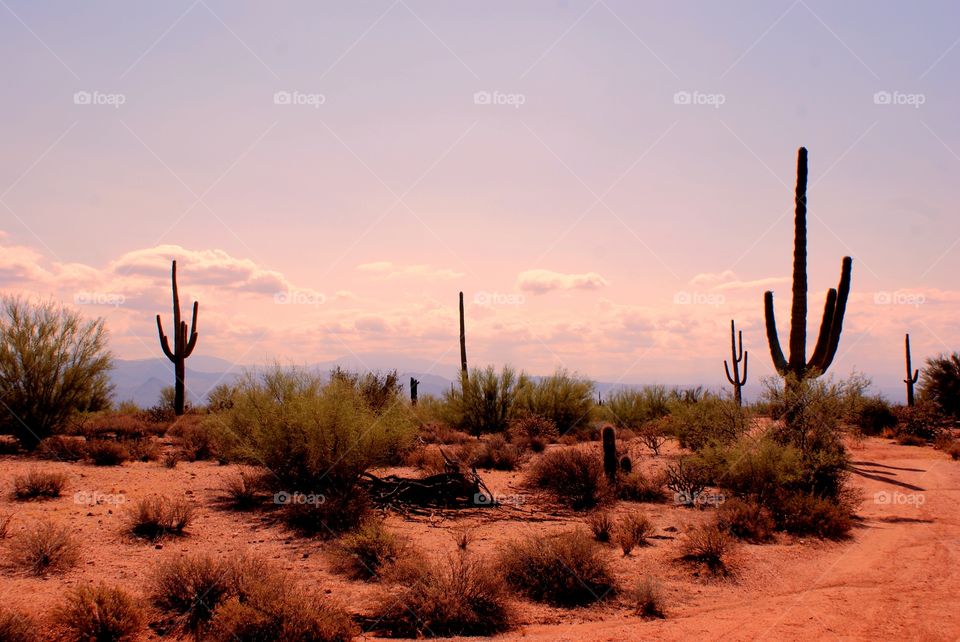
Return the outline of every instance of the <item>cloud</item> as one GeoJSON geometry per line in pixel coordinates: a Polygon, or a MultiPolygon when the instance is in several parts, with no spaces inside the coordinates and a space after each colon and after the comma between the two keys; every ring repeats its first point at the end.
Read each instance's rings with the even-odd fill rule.
{"type": "Polygon", "coordinates": [[[575,289],[592,290],[605,287],[609,284],[602,276],[594,272],[579,274],[568,274],[542,269],[535,269],[522,272],[518,275],[517,286],[520,290],[531,292],[535,294],[542,294],[552,290],[571,290],[575,289]]]}
{"type": "Polygon", "coordinates": [[[716,290],[740,290],[765,288],[784,283],[789,282],[789,277],[769,277],[751,280],[740,280],[734,272],[730,270],[717,273],[699,273],[690,280],[691,285],[707,287],[716,290]]]}
{"type": "Polygon", "coordinates": [[[425,264],[402,265],[387,261],[381,261],[357,265],[357,270],[389,279],[396,278],[418,278],[447,280],[461,277],[465,275],[448,268],[435,268],[425,264]]]}

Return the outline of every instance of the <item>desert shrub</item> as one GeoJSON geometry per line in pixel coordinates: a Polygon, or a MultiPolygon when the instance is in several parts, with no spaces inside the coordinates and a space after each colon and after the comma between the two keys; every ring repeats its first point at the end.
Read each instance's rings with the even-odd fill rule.
{"type": "Polygon", "coordinates": [[[553,449],[545,453],[534,463],[527,479],[533,486],[550,491],[559,500],[575,510],[589,509],[604,501],[608,495],[608,488],[599,454],[576,448],[564,448],[553,449]]]}
{"type": "Polygon", "coordinates": [[[6,539],[9,533],[10,525],[12,520],[13,514],[11,513],[2,513],[0,516],[0,540],[6,539]]]}
{"type": "Polygon", "coordinates": [[[656,420],[645,423],[636,430],[636,436],[655,456],[659,456],[661,448],[670,436],[669,425],[669,421],[661,420],[656,420]]]}
{"type": "Polygon", "coordinates": [[[666,388],[661,385],[653,385],[640,388],[625,388],[617,390],[608,396],[604,403],[604,409],[608,420],[612,422],[619,428],[637,430],[645,424],[666,416],[670,413],[670,396],[666,388]]]}
{"type": "Polygon", "coordinates": [[[675,387],[669,391],[669,398],[673,405],[678,403],[683,404],[696,404],[706,399],[711,395],[701,386],[690,386],[688,387],[675,387]]]}
{"type": "Polygon", "coordinates": [[[264,483],[262,477],[257,473],[246,473],[239,471],[226,477],[222,485],[223,497],[223,502],[229,507],[236,510],[249,510],[259,505],[262,498],[261,493],[264,483]]]}
{"type": "Polygon", "coordinates": [[[74,413],[101,409],[108,406],[111,388],[108,376],[111,365],[103,319],[86,321],[77,313],[49,302],[32,304],[18,297],[4,295],[0,300],[0,388],[3,392],[3,407],[0,411],[0,432],[14,435],[26,449],[33,450],[45,438],[60,430],[74,413]]]}
{"type": "Polygon", "coordinates": [[[201,415],[185,415],[177,418],[167,433],[175,439],[181,459],[192,462],[211,459],[220,456],[220,452],[218,436],[220,436],[212,426],[201,415]]]}
{"type": "Polygon", "coordinates": [[[161,446],[159,440],[153,437],[147,437],[140,439],[132,439],[123,441],[122,444],[127,451],[131,461],[139,461],[144,462],[160,460],[161,452],[161,446]]]}
{"type": "Polygon", "coordinates": [[[67,482],[67,475],[57,472],[44,471],[37,469],[32,469],[23,475],[15,475],[13,484],[14,486],[13,495],[15,499],[21,501],[37,499],[50,499],[60,497],[61,493],[67,482]]]}
{"type": "Polygon", "coordinates": [[[629,555],[634,547],[646,545],[648,537],[653,533],[654,528],[652,523],[647,516],[642,513],[636,512],[632,512],[625,515],[618,520],[615,531],[615,536],[616,542],[621,548],[625,556],[629,555]]]}
{"type": "Polygon", "coordinates": [[[514,626],[515,616],[509,600],[508,591],[499,573],[481,560],[476,560],[462,552],[449,558],[445,565],[425,564],[419,572],[400,587],[391,587],[381,601],[380,611],[374,615],[390,635],[406,637],[490,636],[509,630],[514,626]]]}
{"type": "Polygon", "coordinates": [[[227,598],[234,589],[233,583],[235,579],[227,562],[201,555],[196,556],[181,556],[169,559],[161,563],[157,570],[153,583],[153,601],[161,609],[175,613],[182,618],[181,626],[189,631],[197,632],[209,622],[217,605],[227,598]]]}
{"type": "Polygon", "coordinates": [[[885,430],[893,428],[897,423],[897,418],[890,405],[882,397],[868,397],[864,401],[857,410],[854,420],[861,434],[872,436],[880,435],[885,430]]]}
{"type": "Polygon", "coordinates": [[[686,534],[686,538],[682,545],[682,559],[705,567],[712,575],[729,575],[732,571],[729,558],[733,548],[734,542],[729,534],[714,524],[705,524],[694,528],[686,534]]]}
{"type": "Polygon", "coordinates": [[[517,401],[519,406],[527,412],[544,418],[553,423],[561,435],[578,429],[589,422],[595,394],[593,382],[561,368],[554,375],[529,382],[520,389],[517,401]]]}
{"type": "Polygon", "coordinates": [[[853,524],[852,517],[852,508],[847,501],[838,501],[817,496],[800,491],[785,491],[780,493],[770,502],[772,514],[778,529],[796,535],[805,536],[809,535],[831,539],[842,539],[848,536],[853,524]]]}
{"type": "Polygon", "coordinates": [[[108,411],[84,414],[77,422],[74,432],[85,436],[88,440],[98,438],[125,439],[142,439],[152,435],[162,434],[164,426],[148,422],[138,410],[135,414],[108,411]]]}
{"type": "Polygon", "coordinates": [[[512,471],[517,467],[521,456],[519,448],[505,439],[502,435],[496,434],[487,437],[481,444],[479,450],[473,457],[470,463],[477,468],[508,471],[512,471]]]}
{"type": "Polygon", "coordinates": [[[264,642],[278,640],[289,642],[349,642],[358,633],[357,628],[350,616],[340,608],[328,603],[322,596],[306,592],[298,592],[278,586],[269,586],[241,599],[236,596],[229,597],[216,607],[204,639],[213,642],[264,642]]]}
{"type": "Polygon", "coordinates": [[[353,578],[366,580],[379,579],[383,570],[388,566],[397,562],[406,549],[400,538],[386,529],[382,520],[371,518],[362,523],[357,530],[344,536],[338,543],[336,554],[337,566],[353,578]]]}
{"type": "Polygon", "coordinates": [[[86,443],[84,439],[80,437],[60,435],[53,435],[42,440],[35,451],[37,456],[42,459],[69,462],[75,462],[86,458],[86,443]]]}
{"type": "Polygon", "coordinates": [[[676,503],[691,506],[699,504],[697,500],[701,494],[712,481],[712,472],[703,459],[697,456],[682,456],[666,468],[666,487],[673,492],[676,503]]]}
{"type": "Polygon", "coordinates": [[[79,562],[80,546],[71,528],[54,524],[48,521],[42,521],[31,526],[14,538],[11,545],[10,558],[13,564],[19,568],[37,576],[49,573],[64,573],[79,562]]]}
{"type": "Polygon", "coordinates": [[[640,502],[659,503],[667,500],[667,496],[664,490],[665,478],[662,474],[648,476],[639,470],[632,470],[631,472],[619,477],[616,492],[618,498],[623,500],[640,502]]]}
{"type": "Polygon", "coordinates": [[[358,373],[349,372],[337,366],[331,372],[330,381],[340,381],[346,383],[354,388],[358,394],[375,413],[380,414],[387,410],[388,406],[397,402],[402,396],[403,388],[396,370],[385,373],[376,372],[358,373]]]}
{"type": "Polygon", "coordinates": [[[762,543],[771,541],[776,524],[769,509],[755,502],[747,501],[737,498],[731,498],[723,503],[719,508],[717,518],[718,527],[726,531],[736,538],[755,543],[762,543]]]}
{"type": "Polygon", "coordinates": [[[106,439],[95,439],[87,442],[86,453],[88,458],[97,466],[116,466],[122,464],[130,459],[130,453],[123,445],[115,441],[106,439]]]}
{"type": "Polygon", "coordinates": [[[427,444],[419,447],[414,447],[408,451],[404,459],[404,465],[419,469],[431,473],[435,473],[443,471],[446,465],[445,461],[438,446],[434,444],[427,444]]]}
{"type": "Polygon", "coordinates": [[[650,576],[646,576],[638,581],[632,592],[632,596],[636,614],[646,618],[665,618],[665,611],[663,593],[661,584],[650,576]]]}
{"type": "Polygon", "coordinates": [[[954,440],[943,450],[954,460],[960,460],[960,441],[954,440]]]}
{"type": "Polygon", "coordinates": [[[443,423],[432,422],[424,424],[421,428],[418,434],[419,439],[426,444],[455,445],[459,445],[474,440],[471,436],[465,432],[453,428],[443,423]]]}
{"type": "Polygon", "coordinates": [[[682,446],[696,451],[713,444],[731,443],[746,432],[750,425],[749,410],[736,404],[734,400],[711,395],[706,395],[696,403],[675,402],[671,404],[671,413],[666,423],[667,427],[675,434],[682,446]]]}
{"type": "Polygon", "coordinates": [[[790,444],[784,444],[770,437],[762,437],[756,440],[744,438],[730,445],[705,449],[702,454],[702,459],[711,471],[711,476],[718,485],[752,501],[764,504],[783,488],[798,488],[802,486],[803,472],[802,456],[798,449],[790,444]]]}
{"type": "Polygon", "coordinates": [[[960,418],[960,354],[954,353],[928,359],[925,367],[922,371],[920,382],[920,398],[933,404],[939,412],[956,420],[960,418]]]}
{"type": "Polygon", "coordinates": [[[501,550],[499,568],[510,585],[532,600],[562,607],[582,606],[601,601],[615,594],[616,584],[611,570],[601,548],[583,531],[572,531],[554,535],[534,535],[504,545],[501,550]]]}
{"type": "Polygon", "coordinates": [[[25,614],[13,611],[5,607],[0,607],[0,640],[7,642],[38,642],[40,638],[37,633],[38,628],[36,622],[30,617],[25,614]]]}
{"type": "Polygon", "coordinates": [[[271,471],[278,487],[274,490],[291,494],[326,495],[329,500],[340,494],[351,494],[362,472],[373,466],[388,461],[397,453],[403,451],[414,435],[415,425],[402,404],[386,404],[381,413],[375,412],[350,382],[335,378],[327,383],[304,370],[275,367],[260,374],[249,373],[238,383],[233,408],[211,416],[211,428],[232,434],[236,441],[230,448],[232,458],[265,467],[271,471]]]}
{"type": "Polygon", "coordinates": [[[56,619],[64,627],[66,635],[60,639],[74,640],[78,642],[126,642],[136,640],[143,626],[144,616],[138,604],[123,590],[101,584],[95,587],[85,586],[77,587],[68,594],[64,603],[57,612],[56,619]]]}
{"type": "Polygon", "coordinates": [[[130,532],[136,536],[152,540],[157,540],[169,535],[181,536],[192,519],[194,510],[191,503],[182,499],[172,500],[166,497],[158,495],[151,495],[140,500],[131,508],[128,519],[130,532]]]}
{"type": "Polygon", "coordinates": [[[464,526],[456,528],[451,531],[451,535],[457,548],[462,551],[466,551],[475,538],[476,534],[472,528],[464,526]]]}
{"type": "Polygon", "coordinates": [[[924,445],[928,442],[936,440],[939,435],[947,433],[950,427],[950,420],[942,414],[936,405],[924,399],[912,407],[898,407],[897,412],[897,424],[894,432],[897,439],[901,444],[910,445],[924,445]]]}
{"type": "Polygon", "coordinates": [[[521,412],[518,417],[511,422],[509,432],[512,441],[523,448],[527,448],[536,453],[542,452],[548,443],[555,442],[559,434],[556,424],[549,419],[529,412],[521,412]]]}
{"type": "Polygon", "coordinates": [[[166,452],[161,456],[160,461],[165,468],[172,469],[176,468],[177,465],[181,459],[180,453],[175,450],[171,450],[166,452]]]}
{"type": "Polygon", "coordinates": [[[21,449],[19,442],[15,437],[8,435],[0,435],[0,455],[14,455],[19,453],[21,449]]]}
{"type": "Polygon", "coordinates": [[[603,543],[607,543],[611,541],[611,537],[614,529],[614,522],[609,513],[605,511],[594,511],[587,516],[587,524],[591,531],[596,541],[603,543]]]}
{"type": "Polygon", "coordinates": [[[461,375],[460,386],[452,386],[444,395],[444,418],[449,425],[477,436],[484,433],[506,431],[518,410],[517,403],[519,391],[528,385],[528,378],[521,372],[518,376],[512,368],[505,366],[499,373],[491,366],[483,370],[475,369],[466,376],[461,375]]]}
{"type": "Polygon", "coordinates": [[[213,413],[225,411],[233,407],[234,401],[235,390],[232,385],[225,383],[219,383],[209,390],[206,397],[207,405],[207,411],[213,413]]]}
{"type": "Polygon", "coordinates": [[[287,522],[294,528],[306,535],[324,538],[332,538],[356,528],[371,516],[370,502],[366,493],[358,488],[348,490],[329,491],[321,495],[306,495],[306,502],[294,499],[295,495],[282,493],[274,493],[274,502],[285,506],[287,522]],[[310,500],[317,497],[316,501],[310,500]]]}

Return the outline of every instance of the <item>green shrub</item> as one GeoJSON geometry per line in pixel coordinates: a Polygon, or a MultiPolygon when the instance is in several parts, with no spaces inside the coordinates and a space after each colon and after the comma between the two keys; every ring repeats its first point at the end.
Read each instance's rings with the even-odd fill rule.
{"type": "Polygon", "coordinates": [[[776,525],[770,510],[755,502],[732,498],[724,502],[719,508],[717,518],[718,527],[726,531],[735,537],[753,543],[762,543],[771,541],[776,525]]]}
{"type": "Polygon", "coordinates": [[[805,493],[801,491],[785,491],[778,494],[771,502],[771,510],[778,529],[800,536],[814,536],[831,539],[842,539],[847,537],[852,527],[852,508],[847,501],[829,499],[805,493]]]}
{"type": "Polygon", "coordinates": [[[610,394],[604,402],[604,408],[608,420],[614,423],[619,428],[637,430],[648,422],[667,416],[670,412],[670,395],[665,387],[660,385],[638,388],[626,388],[620,389],[610,394]]]}
{"type": "Polygon", "coordinates": [[[14,435],[26,449],[33,450],[45,438],[62,429],[74,413],[101,409],[108,406],[111,389],[108,373],[112,366],[103,319],[86,321],[77,313],[49,302],[32,304],[18,297],[5,295],[0,298],[0,388],[4,391],[3,406],[0,410],[0,432],[14,435]]]}
{"type": "Polygon", "coordinates": [[[695,403],[677,402],[671,403],[671,412],[667,425],[676,436],[682,446],[694,450],[699,450],[711,445],[733,442],[748,430],[750,423],[749,410],[739,406],[731,399],[722,398],[712,395],[707,395],[695,403]]]}
{"type": "Polygon", "coordinates": [[[612,597],[616,592],[616,584],[609,564],[602,549],[583,531],[571,531],[554,535],[532,535],[524,539],[507,543],[501,548],[499,568],[510,585],[527,597],[535,601],[562,607],[584,606],[612,597]]]}
{"type": "Polygon", "coordinates": [[[378,415],[388,410],[389,406],[396,404],[402,399],[403,388],[396,370],[385,373],[374,372],[356,373],[345,371],[338,366],[331,371],[330,378],[332,382],[341,382],[351,386],[371,410],[378,415]]]}
{"type": "Polygon", "coordinates": [[[590,380],[571,373],[564,369],[559,369],[554,375],[529,382],[520,388],[518,398],[518,405],[529,413],[545,418],[555,425],[561,435],[576,430],[589,423],[595,395],[594,383],[590,380]]]}
{"type": "Polygon", "coordinates": [[[404,450],[414,435],[415,427],[411,416],[401,403],[384,404],[382,412],[376,412],[351,382],[335,377],[326,384],[318,377],[301,370],[275,367],[259,376],[249,373],[238,383],[232,409],[211,416],[210,429],[232,435],[229,457],[264,467],[273,473],[274,490],[288,494],[325,495],[330,502],[338,496],[351,494],[359,478],[368,468],[388,461],[404,450]]]}
{"type": "Polygon", "coordinates": [[[535,487],[550,491],[555,497],[575,510],[580,510],[592,508],[607,499],[609,491],[599,453],[586,451],[579,448],[564,447],[551,450],[545,453],[533,464],[527,480],[535,487]]]}
{"type": "Polygon", "coordinates": [[[484,433],[505,432],[518,412],[517,400],[519,391],[528,385],[528,378],[521,372],[518,376],[512,368],[505,366],[499,374],[492,366],[482,370],[473,369],[467,378],[461,375],[460,387],[454,386],[444,394],[444,418],[449,425],[477,436],[484,433]]]}
{"type": "Polygon", "coordinates": [[[885,430],[893,428],[897,423],[897,418],[889,403],[879,397],[868,397],[860,406],[854,418],[856,424],[862,434],[872,436],[880,435],[885,430]]]}
{"type": "Polygon", "coordinates": [[[498,570],[461,552],[449,558],[446,565],[424,564],[400,586],[390,586],[380,601],[381,606],[375,617],[391,636],[416,638],[423,637],[490,636],[510,630],[514,626],[515,615],[510,603],[507,589],[498,570]]]}
{"type": "Polygon", "coordinates": [[[78,642],[126,642],[136,640],[142,628],[144,619],[142,611],[136,602],[122,589],[101,585],[95,587],[81,586],[74,589],[67,596],[57,615],[57,620],[65,627],[67,634],[66,639],[78,642]]]}
{"type": "Polygon", "coordinates": [[[733,444],[706,449],[702,454],[702,459],[710,470],[710,476],[717,485],[751,501],[764,504],[782,488],[799,488],[803,477],[803,467],[801,455],[797,448],[789,444],[782,444],[770,437],[763,437],[756,440],[742,438],[733,444]]]}
{"type": "Polygon", "coordinates": [[[922,371],[920,382],[920,398],[931,403],[943,414],[956,420],[960,418],[960,354],[954,353],[928,359],[925,367],[922,371]]]}
{"type": "Polygon", "coordinates": [[[898,407],[897,412],[897,424],[894,432],[899,442],[908,445],[924,445],[928,442],[934,441],[942,434],[947,433],[951,423],[949,419],[943,415],[935,404],[924,399],[912,407],[898,407]]]}

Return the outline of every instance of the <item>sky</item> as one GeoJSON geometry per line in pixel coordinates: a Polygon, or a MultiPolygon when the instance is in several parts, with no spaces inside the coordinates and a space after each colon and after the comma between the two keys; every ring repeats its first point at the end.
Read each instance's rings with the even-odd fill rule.
{"type": "Polygon", "coordinates": [[[910,332],[915,362],[957,348],[960,252],[960,84],[960,6],[952,2],[620,2],[615,0],[288,2],[178,0],[156,3],[0,0],[0,137],[0,291],[62,301],[89,317],[104,316],[118,358],[161,357],[154,314],[171,324],[169,261],[177,259],[182,305],[200,300],[197,352],[238,363],[309,362],[374,355],[425,362],[436,375],[453,376],[458,362],[457,292],[465,292],[469,359],[473,365],[509,363],[537,375],[565,367],[603,381],[723,384],[731,318],[743,332],[751,387],[773,372],[764,334],[762,291],[773,289],[783,344],[787,345],[796,149],[810,150],[809,230],[810,342],[815,338],[825,291],[837,284],[842,256],[854,257],[852,293],[834,373],[865,372],[882,389],[903,379],[903,334],[910,332]]]}

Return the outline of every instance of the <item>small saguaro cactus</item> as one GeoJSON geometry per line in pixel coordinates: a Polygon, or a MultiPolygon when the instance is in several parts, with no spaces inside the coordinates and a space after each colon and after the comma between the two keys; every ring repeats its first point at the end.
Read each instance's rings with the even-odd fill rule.
{"type": "Polygon", "coordinates": [[[464,298],[462,290],[459,294],[459,331],[461,366],[461,373],[465,379],[468,375],[468,371],[466,351],[465,326],[464,307],[464,298]]]}
{"type": "Polygon", "coordinates": [[[413,377],[410,377],[410,393],[411,405],[416,406],[418,401],[418,386],[421,382],[413,377]]]}
{"type": "Polygon", "coordinates": [[[616,436],[615,429],[611,426],[605,426],[602,430],[602,437],[603,459],[604,472],[611,483],[615,483],[619,466],[616,450],[616,436]]]}
{"type": "Polygon", "coordinates": [[[732,376],[727,360],[724,360],[724,364],[727,378],[734,388],[734,395],[735,401],[738,407],[742,405],[742,388],[745,384],[747,379],[748,353],[743,350],[742,331],[736,332],[734,320],[731,320],[731,359],[733,367],[733,372],[732,376]],[[742,377],[738,367],[741,362],[743,363],[742,377]]]}
{"type": "Polygon", "coordinates": [[[795,217],[791,322],[789,345],[789,361],[784,355],[779,342],[774,312],[773,291],[767,291],[764,296],[766,331],[772,359],[777,370],[783,377],[791,373],[798,380],[822,375],[832,363],[838,348],[847,300],[849,295],[852,264],[851,257],[843,257],[838,288],[828,290],[820,329],[814,350],[808,362],[806,357],[807,291],[807,227],[806,222],[807,200],[806,191],[808,170],[806,148],[801,147],[798,151],[796,192],[795,197],[795,217]]]}
{"type": "Polygon", "coordinates": [[[155,316],[162,349],[169,360],[174,363],[175,371],[175,385],[174,408],[176,416],[183,415],[185,404],[185,359],[191,355],[196,345],[198,334],[196,329],[198,310],[198,302],[194,301],[189,336],[187,329],[187,323],[181,320],[180,305],[177,281],[176,262],[172,261],[172,282],[174,329],[174,348],[171,350],[167,335],[164,334],[160,315],[155,316]]]}
{"type": "Polygon", "coordinates": [[[910,343],[910,335],[906,333],[905,338],[906,377],[904,380],[907,390],[907,404],[910,408],[915,405],[914,390],[914,384],[918,382],[919,373],[918,369],[912,369],[912,365],[910,343]]]}
{"type": "Polygon", "coordinates": [[[629,475],[632,471],[632,461],[629,456],[625,455],[620,459],[620,470],[625,474],[629,475]]]}

